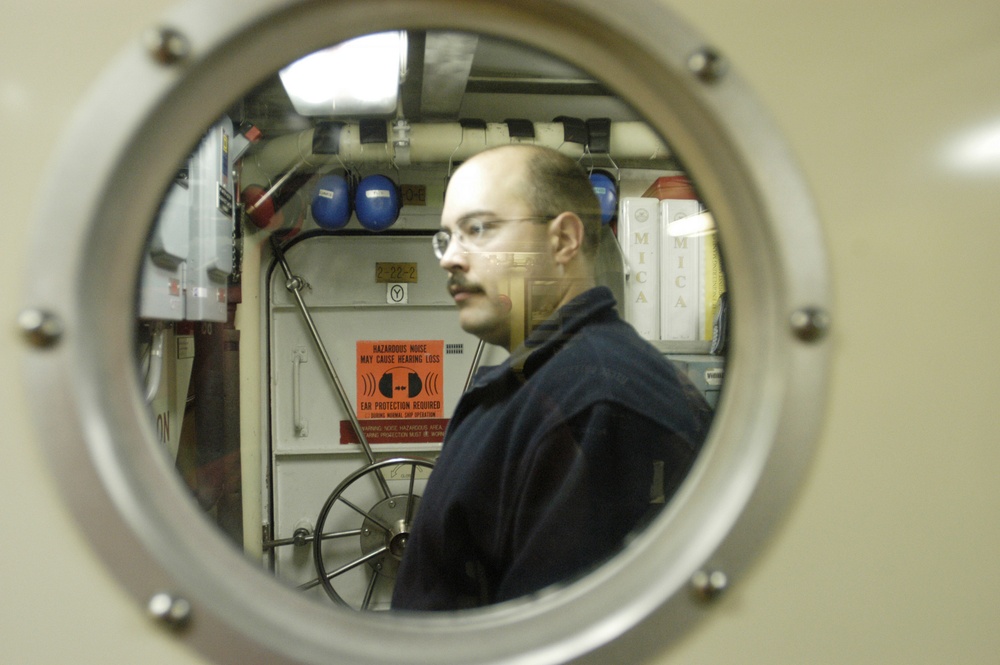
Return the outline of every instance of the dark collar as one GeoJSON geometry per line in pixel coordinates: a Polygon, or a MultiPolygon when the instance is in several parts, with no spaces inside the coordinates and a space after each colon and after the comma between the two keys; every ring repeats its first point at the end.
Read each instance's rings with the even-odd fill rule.
{"type": "Polygon", "coordinates": [[[534,329],[520,346],[513,350],[509,358],[498,366],[483,368],[477,375],[471,387],[479,388],[499,379],[510,372],[523,381],[529,377],[569,341],[585,325],[595,320],[618,316],[615,310],[616,302],[608,287],[598,286],[581,294],[562,307],[534,329]]]}

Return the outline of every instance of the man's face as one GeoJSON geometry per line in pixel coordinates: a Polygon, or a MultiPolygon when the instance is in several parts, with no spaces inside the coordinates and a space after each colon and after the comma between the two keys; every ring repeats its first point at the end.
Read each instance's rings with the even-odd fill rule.
{"type": "Polygon", "coordinates": [[[524,281],[553,274],[547,224],[516,195],[524,168],[520,156],[501,150],[472,158],[456,171],[449,183],[442,213],[441,228],[454,236],[439,263],[449,273],[448,288],[459,310],[459,323],[464,330],[486,341],[510,349],[512,325],[523,325],[523,321],[512,321],[511,312],[523,312],[524,281]]]}

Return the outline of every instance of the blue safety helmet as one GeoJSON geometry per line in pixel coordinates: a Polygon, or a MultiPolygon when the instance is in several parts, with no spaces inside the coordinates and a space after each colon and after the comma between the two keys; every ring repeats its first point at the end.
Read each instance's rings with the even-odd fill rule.
{"type": "Polygon", "coordinates": [[[348,223],[351,215],[351,198],[347,181],[342,175],[329,174],[321,177],[316,185],[316,192],[311,204],[312,215],[319,227],[330,230],[340,229],[348,223]]]}
{"type": "Polygon", "coordinates": [[[365,228],[372,231],[382,231],[393,225],[397,219],[400,209],[400,195],[396,184],[386,176],[378,174],[363,177],[358,184],[355,196],[355,210],[359,223],[365,228]]]}
{"type": "Polygon", "coordinates": [[[601,220],[602,224],[608,224],[613,220],[617,212],[617,204],[618,190],[616,182],[606,171],[596,170],[590,174],[589,178],[595,194],[599,201],[601,212],[601,220]]]}

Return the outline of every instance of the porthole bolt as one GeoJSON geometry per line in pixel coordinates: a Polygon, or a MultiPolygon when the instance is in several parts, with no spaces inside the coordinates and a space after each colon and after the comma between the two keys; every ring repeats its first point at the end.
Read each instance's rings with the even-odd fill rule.
{"type": "Polygon", "coordinates": [[[712,48],[707,46],[700,49],[691,55],[688,60],[688,67],[703,83],[714,83],[720,80],[726,73],[728,69],[728,65],[725,59],[719,52],[712,48]]]}
{"type": "Polygon", "coordinates": [[[190,43],[184,35],[175,29],[164,27],[158,27],[147,30],[143,37],[146,48],[153,59],[161,65],[173,65],[187,58],[190,53],[190,43]]]}
{"type": "Polygon", "coordinates": [[[728,577],[724,572],[717,570],[707,571],[703,570],[695,573],[691,579],[691,588],[699,599],[706,601],[712,601],[717,599],[728,586],[728,577]]]}
{"type": "Polygon", "coordinates": [[[190,603],[185,599],[166,592],[159,592],[152,596],[147,607],[149,614],[156,620],[173,629],[180,629],[186,626],[190,621],[192,609],[190,603]]]}
{"type": "Polygon", "coordinates": [[[830,324],[830,317],[826,311],[816,308],[801,308],[792,313],[790,320],[790,326],[792,331],[799,340],[806,342],[814,342],[822,338],[827,334],[830,324]]]}
{"type": "Polygon", "coordinates": [[[57,344],[63,333],[63,326],[58,316],[50,312],[38,309],[28,309],[21,312],[18,317],[17,323],[26,341],[37,348],[47,348],[57,344]]]}

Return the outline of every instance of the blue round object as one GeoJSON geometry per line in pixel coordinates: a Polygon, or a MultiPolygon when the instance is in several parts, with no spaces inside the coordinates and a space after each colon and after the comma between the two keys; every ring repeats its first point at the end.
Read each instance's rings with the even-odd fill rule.
{"type": "Polygon", "coordinates": [[[617,212],[617,186],[613,178],[606,173],[599,171],[595,171],[590,176],[591,184],[600,204],[602,224],[608,224],[613,220],[617,212]]]}
{"type": "Polygon", "coordinates": [[[375,174],[362,178],[358,185],[355,197],[355,211],[361,225],[368,230],[377,231],[383,231],[394,224],[398,216],[400,208],[400,202],[399,193],[394,182],[384,175],[375,174]]]}
{"type": "Polygon", "coordinates": [[[349,221],[351,214],[351,205],[349,188],[346,179],[339,175],[325,175],[319,179],[314,197],[311,204],[312,214],[317,224],[322,228],[331,230],[343,228],[349,221]]]}

